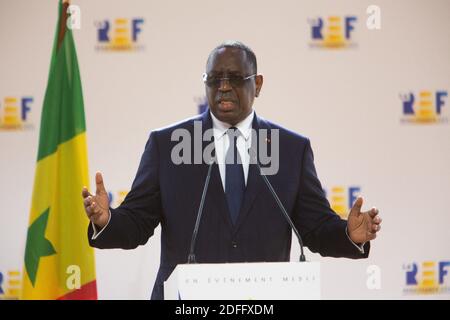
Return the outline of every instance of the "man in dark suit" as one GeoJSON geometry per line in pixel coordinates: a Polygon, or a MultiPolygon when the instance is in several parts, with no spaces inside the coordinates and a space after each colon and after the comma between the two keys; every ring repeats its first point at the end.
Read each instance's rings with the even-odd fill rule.
{"type": "Polygon", "coordinates": [[[152,132],[147,143],[131,190],[121,205],[115,209],[110,208],[101,173],[96,174],[97,193],[93,196],[85,187],[82,191],[86,212],[91,222],[88,231],[89,242],[93,247],[131,249],[146,243],[156,227],[161,223],[161,258],[159,270],[151,299],[163,299],[163,283],[170,275],[176,265],[186,263],[195,222],[209,168],[211,168],[195,250],[197,263],[207,263],[278,261],[289,261],[292,230],[263,179],[260,170],[248,150],[255,146],[267,145],[272,151],[271,157],[279,162],[276,172],[266,175],[308,248],[325,256],[355,258],[364,258],[368,256],[370,243],[380,229],[381,220],[375,207],[362,213],[362,197],[358,198],[350,212],[348,221],[340,219],[330,207],[316,173],[311,146],[308,139],[257,116],[252,108],[254,98],[259,95],[263,82],[263,76],[257,74],[256,58],[251,49],[239,42],[227,42],[215,48],[208,58],[204,80],[210,109],[201,115],[169,127],[152,132]],[[212,131],[212,140],[200,142],[202,159],[206,148],[212,144],[212,156],[215,162],[203,161],[198,164],[192,163],[195,156],[185,149],[177,154],[180,144],[176,137],[186,134],[194,138],[186,144],[195,152],[195,128],[201,128],[201,132],[212,131]]]}

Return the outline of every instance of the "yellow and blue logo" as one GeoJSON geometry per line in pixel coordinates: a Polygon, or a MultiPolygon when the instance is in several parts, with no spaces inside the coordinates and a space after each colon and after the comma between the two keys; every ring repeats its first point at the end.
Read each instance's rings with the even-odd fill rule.
{"type": "Polygon", "coordinates": [[[450,293],[450,261],[425,261],[420,264],[415,262],[404,265],[406,285],[404,289],[404,294],[435,294],[450,293]]]}
{"type": "Polygon", "coordinates": [[[144,18],[134,18],[130,19],[122,18],[118,18],[111,21],[110,20],[106,20],[96,23],[97,29],[97,39],[98,43],[95,49],[102,51],[136,51],[143,50],[144,46],[140,42],[140,35],[142,32],[142,26],[144,22],[144,18]]]}
{"type": "Polygon", "coordinates": [[[33,125],[29,122],[29,114],[32,108],[31,105],[33,102],[33,97],[18,97],[8,96],[3,99],[3,104],[0,104],[0,130],[20,130],[33,129],[33,125]]]}
{"type": "Polygon", "coordinates": [[[127,190],[120,190],[116,192],[108,191],[109,201],[109,206],[112,207],[118,207],[124,200],[129,191],[127,190]]]}
{"type": "Polygon", "coordinates": [[[19,299],[20,295],[21,285],[21,274],[19,270],[9,270],[6,272],[0,272],[0,299],[6,299],[10,300],[19,299]]]}
{"type": "Polygon", "coordinates": [[[412,92],[405,94],[399,94],[402,101],[402,122],[423,124],[448,122],[448,118],[444,115],[443,108],[445,105],[446,98],[448,97],[448,92],[444,90],[436,91],[423,90],[416,94],[412,92]]]}
{"type": "Polygon", "coordinates": [[[340,185],[342,186],[335,186],[330,189],[329,195],[325,189],[326,194],[330,203],[331,208],[343,219],[347,219],[349,212],[361,191],[361,187],[357,186],[351,186],[347,187],[340,185]]]}
{"type": "Polygon", "coordinates": [[[318,17],[309,20],[311,27],[311,38],[310,47],[314,48],[329,49],[339,49],[352,48],[356,47],[356,43],[353,39],[353,34],[357,20],[357,16],[338,16],[334,15],[326,18],[318,17]]]}

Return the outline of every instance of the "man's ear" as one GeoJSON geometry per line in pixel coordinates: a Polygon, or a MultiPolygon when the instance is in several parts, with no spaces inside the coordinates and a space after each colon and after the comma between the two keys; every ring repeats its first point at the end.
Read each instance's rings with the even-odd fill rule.
{"type": "Polygon", "coordinates": [[[260,93],[261,87],[262,89],[263,79],[263,75],[257,75],[255,78],[256,89],[255,96],[256,97],[258,97],[260,93]]]}

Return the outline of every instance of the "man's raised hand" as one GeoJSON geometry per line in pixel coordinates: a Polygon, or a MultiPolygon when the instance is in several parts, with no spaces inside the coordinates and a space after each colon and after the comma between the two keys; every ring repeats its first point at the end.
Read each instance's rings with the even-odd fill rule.
{"type": "Polygon", "coordinates": [[[88,217],[92,223],[101,228],[102,228],[108,223],[109,217],[109,198],[103,183],[103,179],[101,173],[97,172],[95,177],[96,183],[96,193],[97,194],[93,195],[88,191],[87,187],[83,187],[82,194],[84,205],[85,211],[88,217]]]}
{"type": "Polygon", "coordinates": [[[358,197],[353,206],[350,212],[347,223],[347,228],[350,239],[354,242],[358,244],[362,244],[368,241],[375,239],[378,231],[380,231],[382,219],[378,216],[379,210],[375,208],[365,212],[361,212],[363,201],[363,197],[358,197]]]}

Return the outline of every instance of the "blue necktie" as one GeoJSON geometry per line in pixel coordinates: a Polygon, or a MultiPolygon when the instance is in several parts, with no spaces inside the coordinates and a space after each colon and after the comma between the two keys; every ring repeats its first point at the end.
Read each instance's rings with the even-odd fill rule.
{"type": "Polygon", "coordinates": [[[240,210],[245,189],[245,183],[243,169],[241,159],[237,147],[236,141],[240,131],[236,127],[231,127],[227,132],[230,144],[225,157],[226,170],[225,181],[225,191],[232,222],[235,224],[240,210]]]}

